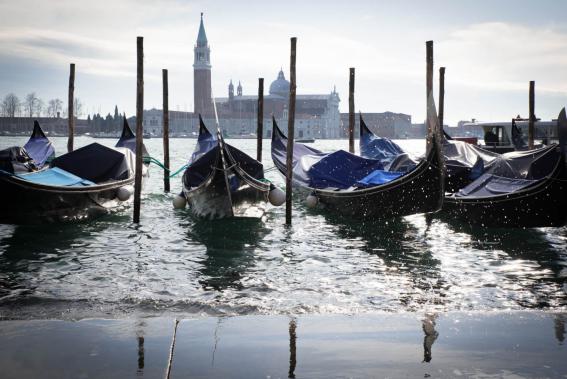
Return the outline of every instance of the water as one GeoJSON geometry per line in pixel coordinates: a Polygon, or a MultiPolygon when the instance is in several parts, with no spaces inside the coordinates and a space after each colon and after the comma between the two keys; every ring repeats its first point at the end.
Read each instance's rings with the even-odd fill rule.
{"type": "MultiPolygon", "coordinates": [[[[386,223],[343,221],[340,217],[306,209],[299,197],[295,201],[292,228],[284,227],[284,208],[269,208],[265,220],[259,222],[203,221],[193,219],[187,211],[173,211],[170,200],[181,188],[179,177],[172,179],[172,194],[163,194],[162,172],[154,165],[143,192],[142,218],[140,226],[131,223],[131,209],[84,223],[26,226],[0,225],[0,319],[18,319],[153,316],[300,314],[347,314],[414,311],[421,312],[545,309],[567,311],[567,234],[565,228],[517,230],[509,229],[473,229],[446,217],[417,215],[386,223]]],[[[181,168],[192,151],[196,140],[174,138],[171,142],[172,169],[181,168]]],[[[230,140],[231,144],[255,156],[255,140],[230,140]]],[[[145,141],[150,154],[162,160],[161,138],[145,141]]],[[[347,141],[319,141],[313,146],[326,150],[347,147],[347,141]]],[[[403,148],[419,153],[424,151],[424,141],[399,141],[403,148]]],[[[0,148],[25,143],[27,137],[0,137],[0,148]]],[[[269,141],[265,140],[263,155],[266,169],[272,168],[269,141]]],[[[58,153],[66,150],[66,138],[53,138],[58,153]]],[[[284,181],[274,169],[265,175],[280,186],[284,181]]],[[[79,146],[92,142],[92,138],[79,136],[74,143],[79,146]]],[[[116,140],[103,138],[97,141],[111,146],[116,140]]]]}

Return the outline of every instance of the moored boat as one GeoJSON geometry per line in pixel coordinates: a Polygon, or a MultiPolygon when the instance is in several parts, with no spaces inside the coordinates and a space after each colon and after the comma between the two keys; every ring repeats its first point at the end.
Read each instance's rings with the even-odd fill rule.
{"type": "Polygon", "coordinates": [[[222,135],[217,128],[216,137],[208,131],[200,117],[200,126],[197,144],[182,178],[183,190],[183,195],[187,201],[191,212],[198,217],[209,219],[215,219],[236,217],[253,218],[261,218],[265,211],[266,204],[271,197],[270,193],[278,190],[264,178],[263,165],[243,152],[224,142],[222,135]]]}
{"type": "Polygon", "coordinates": [[[5,159],[1,163],[3,168],[0,172],[0,192],[4,195],[0,199],[0,223],[38,223],[77,220],[105,214],[128,203],[133,192],[135,156],[128,148],[110,148],[97,143],[93,143],[53,159],[49,166],[40,170],[29,164],[26,170],[17,169],[24,160],[32,160],[23,148],[23,154],[5,159]]]}
{"type": "Polygon", "coordinates": [[[445,198],[444,209],[450,214],[472,225],[500,227],[553,227],[565,225],[567,221],[567,170],[565,160],[565,144],[567,140],[567,120],[564,108],[560,113],[557,125],[560,143],[534,150],[506,153],[501,156],[477,179],[467,186],[445,198]]]}
{"type": "MultiPolygon", "coordinates": [[[[444,192],[444,173],[440,131],[433,101],[430,96],[428,104],[428,126],[427,151],[424,159],[405,171],[398,171],[393,168],[407,166],[407,160],[405,156],[399,167],[393,160],[386,168],[380,160],[360,157],[342,150],[331,153],[325,153],[300,143],[294,144],[293,155],[293,171],[292,180],[294,184],[308,192],[308,204],[319,204],[323,207],[350,217],[359,218],[385,219],[419,213],[436,212],[442,207],[444,192]]],[[[285,177],[286,165],[287,139],[273,120],[274,130],[272,134],[272,158],[276,167],[285,177]]]]}

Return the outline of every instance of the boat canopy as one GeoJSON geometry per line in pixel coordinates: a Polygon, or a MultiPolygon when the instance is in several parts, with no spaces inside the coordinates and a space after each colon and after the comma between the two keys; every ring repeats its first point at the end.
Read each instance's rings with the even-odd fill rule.
{"type": "Polygon", "coordinates": [[[80,178],[99,184],[112,181],[123,180],[130,178],[134,174],[135,160],[134,155],[128,148],[116,149],[104,146],[98,143],[93,143],[58,157],[52,161],[51,167],[59,168],[80,178]]]}
{"type": "Polygon", "coordinates": [[[406,152],[398,145],[390,139],[380,137],[371,132],[365,123],[361,115],[359,116],[360,124],[360,134],[359,147],[361,156],[380,160],[385,163],[386,163],[392,160],[397,156],[406,152]]]}
{"type": "MultiPolygon", "coordinates": [[[[293,151],[293,180],[301,186],[320,189],[328,188],[345,189],[352,187],[362,187],[378,185],[392,180],[402,175],[401,171],[394,173],[385,169],[384,165],[379,159],[364,158],[342,150],[329,153],[325,153],[313,148],[296,142],[293,151]]],[[[281,171],[285,172],[286,162],[287,138],[279,129],[274,118],[273,123],[272,148],[272,158],[281,171]]]]}
{"type": "Polygon", "coordinates": [[[30,138],[24,146],[24,147],[28,154],[33,160],[35,165],[39,168],[43,167],[48,161],[53,158],[55,154],[55,150],[50,140],[46,136],[40,126],[37,120],[34,123],[34,128],[32,134],[30,138]]]}
{"type": "MultiPolygon", "coordinates": [[[[256,179],[260,180],[264,178],[263,169],[263,165],[259,162],[241,151],[225,143],[221,136],[222,145],[213,134],[209,132],[200,116],[200,122],[199,135],[195,149],[189,161],[189,164],[183,177],[184,185],[188,188],[198,187],[202,183],[210,176],[212,170],[217,170],[219,162],[221,145],[224,146],[224,154],[229,158],[249,175],[256,179]]],[[[231,178],[231,186],[238,178],[231,178]]]]}
{"type": "Polygon", "coordinates": [[[478,198],[513,193],[538,183],[547,179],[556,166],[561,158],[561,154],[556,144],[536,150],[526,151],[517,151],[504,154],[496,157],[489,168],[479,177],[467,186],[456,193],[456,197],[478,198]]]}

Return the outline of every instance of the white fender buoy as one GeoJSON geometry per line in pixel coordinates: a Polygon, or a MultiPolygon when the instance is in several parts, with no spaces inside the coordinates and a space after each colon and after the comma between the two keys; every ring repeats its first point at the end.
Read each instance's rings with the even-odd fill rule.
{"type": "Polygon", "coordinates": [[[127,201],[131,196],[134,191],[134,190],[133,186],[128,185],[126,186],[125,186],[118,188],[117,193],[117,198],[121,201],[127,201]]]}
{"type": "Polygon", "coordinates": [[[305,203],[307,207],[312,208],[316,207],[318,203],[318,199],[315,195],[311,194],[307,196],[305,200],[305,203]]]}
{"type": "Polygon", "coordinates": [[[274,186],[270,191],[268,197],[270,203],[275,206],[280,206],[284,204],[286,200],[286,195],[284,191],[279,188],[274,186]]]}
{"type": "Polygon", "coordinates": [[[184,196],[180,194],[179,194],[175,196],[172,201],[174,209],[184,209],[186,205],[187,202],[184,196]]]}

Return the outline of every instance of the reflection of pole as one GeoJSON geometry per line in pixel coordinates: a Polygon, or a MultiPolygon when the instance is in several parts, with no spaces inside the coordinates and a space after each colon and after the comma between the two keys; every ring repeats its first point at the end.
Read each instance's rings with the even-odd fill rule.
{"type": "Polygon", "coordinates": [[[294,373],[296,366],[296,321],[292,319],[289,325],[290,347],[290,360],[289,367],[288,378],[295,378],[295,373],[294,373]]]}
{"type": "Polygon", "coordinates": [[[564,341],[565,337],[565,319],[560,315],[556,315],[554,322],[555,336],[560,345],[562,345],[564,341]]]}
{"type": "Polygon", "coordinates": [[[138,336],[138,373],[139,373],[143,372],[144,366],[144,337],[142,336],[138,336]]]}
{"type": "Polygon", "coordinates": [[[432,346],[438,336],[438,332],[435,329],[437,314],[427,314],[425,318],[422,321],[422,328],[425,334],[423,345],[424,347],[424,357],[423,362],[430,362],[432,359],[432,346]]]}

